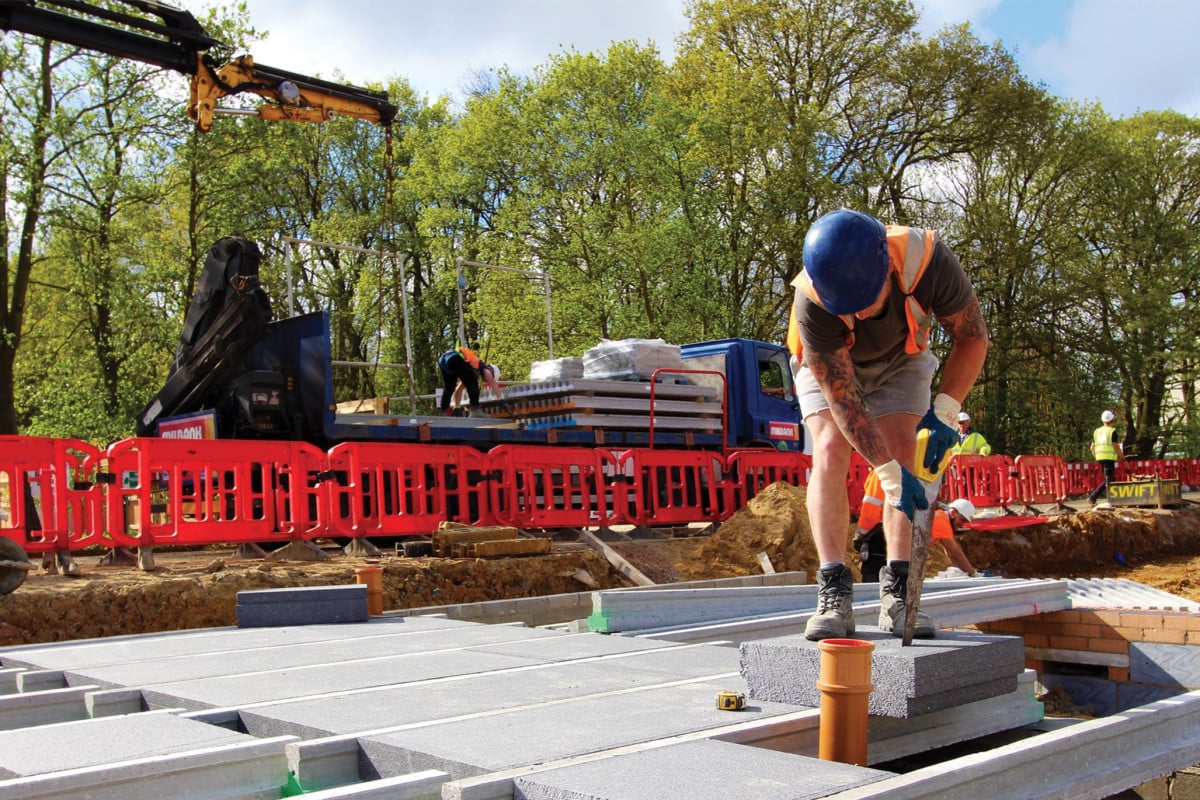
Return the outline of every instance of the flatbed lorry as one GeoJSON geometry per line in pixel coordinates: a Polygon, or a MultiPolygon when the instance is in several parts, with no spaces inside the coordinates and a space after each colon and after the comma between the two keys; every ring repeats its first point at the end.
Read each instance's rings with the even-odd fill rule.
{"type": "Polygon", "coordinates": [[[157,434],[201,438],[199,432],[179,433],[189,419],[203,419],[221,438],[281,438],[301,440],[328,447],[341,442],[412,442],[462,444],[484,449],[499,444],[591,446],[641,446],[730,449],[764,446],[781,451],[802,451],[803,439],[786,351],[782,346],[746,339],[726,339],[679,346],[684,370],[662,370],[656,380],[632,381],[563,380],[512,385],[505,390],[507,411],[485,392],[480,407],[496,414],[459,418],[439,416],[339,412],[334,401],[334,383],[328,315],[317,312],[269,323],[265,336],[249,351],[243,371],[209,393],[217,399],[212,410],[160,418],[157,434]],[[550,413],[577,409],[597,410],[597,414],[550,413]],[[556,405],[545,398],[570,398],[556,405]],[[538,413],[538,401],[548,413],[538,413]]]}

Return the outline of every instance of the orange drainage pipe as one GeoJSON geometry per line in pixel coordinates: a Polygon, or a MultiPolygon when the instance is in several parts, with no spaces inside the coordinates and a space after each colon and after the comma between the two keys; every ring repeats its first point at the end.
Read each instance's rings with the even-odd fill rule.
{"type": "Polygon", "coordinates": [[[368,614],[372,616],[382,615],[384,610],[382,584],[382,567],[363,567],[355,569],[356,583],[367,585],[367,598],[368,614]]]}
{"type": "Polygon", "coordinates": [[[868,698],[874,687],[871,681],[871,660],[874,646],[871,642],[853,639],[827,639],[818,643],[821,654],[817,687],[821,692],[819,739],[819,758],[867,767],[868,715],[868,698]]]}

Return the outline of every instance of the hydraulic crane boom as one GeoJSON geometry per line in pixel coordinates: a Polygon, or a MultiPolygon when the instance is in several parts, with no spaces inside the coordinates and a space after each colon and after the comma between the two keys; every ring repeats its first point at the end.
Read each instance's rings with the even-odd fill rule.
{"type": "Polygon", "coordinates": [[[149,0],[120,0],[124,5],[160,20],[124,13],[78,0],[0,0],[0,28],[40,37],[190,75],[191,85],[188,113],[202,132],[210,129],[219,98],[235,94],[252,93],[268,100],[255,112],[263,119],[321,123],[335,116],[349,116],[387,126],[398,112],[384,92],[336,83],[256,64],[251,56],[243,56],[221,65],[207,52],[220,45],[188,11],[149,0]]]}

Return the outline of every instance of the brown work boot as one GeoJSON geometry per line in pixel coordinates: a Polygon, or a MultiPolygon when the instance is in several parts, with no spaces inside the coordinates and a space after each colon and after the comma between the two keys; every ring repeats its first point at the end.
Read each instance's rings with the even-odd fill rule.
{"type": "Polygon", "coordinates": [[[805,637],[809,640],[817,641],[832,638],[845,638],[855,633],[855,623],[853,609],[853,573],[843,565],[818,570],[818,605],[816,611],[806,622],[805,637]]]}
{"type": "MultiPolygon", "coordinates": [[[[889,631],[896,637],[903,637],[905,620],[908,572],[907,566],[894,568],[890,565],[883,568],[880,573],[880,598],[881,602],[878,627],[885,631],[889,631]]],[[[925,639],[936,637],[936,629],[930,616],[918,610],[913,637],[925,639]]]]}

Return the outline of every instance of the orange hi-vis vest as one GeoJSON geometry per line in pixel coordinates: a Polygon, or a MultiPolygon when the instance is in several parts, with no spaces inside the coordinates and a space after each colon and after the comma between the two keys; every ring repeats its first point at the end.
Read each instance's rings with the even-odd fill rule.
{"type": "Polygon", "coordinates": [[[463,357],[466,362],[473,368],[477,370],[480,368],[481,359],[476,352],[471,349],[464,346],[458,346],[456,349],[463,357]]]}
{"type": "MultiPolygon", "coordinates": [[[[936,235],[935,231],[912,227],[886,225],[889,264],[898,281],[905,298],[905,307],[908,332],[905,344],[905,353],[914,355],[926,349],[933,316],[930,311],[921,307],[912,294],[927,268],[932,256],[936,235]]],[[[803,363],[803,349],[793,303],[789,319],[786,345],[798,364],[803,363]]],[[[802,290],[818,305],[824,307],[806,272],[802,271],[790,284],[802,290]]],[[[850,332],[847,346],[853,346],[854,314],[838,315],[850,332]]]]}

